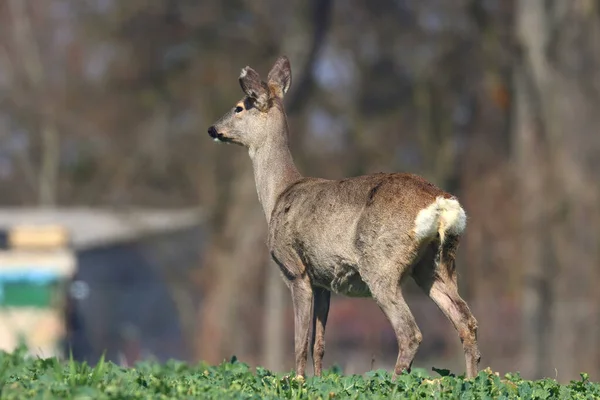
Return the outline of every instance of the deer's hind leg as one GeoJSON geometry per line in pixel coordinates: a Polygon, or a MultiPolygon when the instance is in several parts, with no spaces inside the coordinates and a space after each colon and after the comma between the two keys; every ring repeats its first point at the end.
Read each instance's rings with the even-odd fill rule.
{"type": "Polygon", "coordinates": [[[401,283],[404,273],[408,271],[410,264],[399,265],[388,260],[372,266],[362,277],[369,287],[372,296],[386,316],[393,328],[397,339],[398,347],[398,354],[393,375],[393,379],[404,371],[410,372],[413,361],[422,340],[422,335],[414,317],[403,296],[401,288],[401,283]]]}
{"type": "Polygon", "coordinates": [[[416,282],[430,297],[453,324],[458,333],[464,349],[466,365],[466,375],[468,379],[476,376],[480,357],[477,341],[477,322],[466,303],[460,296],[458,292],[457,279],[455,268],[455,253],[459,240],[459,236],[447,236],[443,244],[438,242],[432,243],[431,257],[425,257],[415,268],[412,275],[416,282]]]}

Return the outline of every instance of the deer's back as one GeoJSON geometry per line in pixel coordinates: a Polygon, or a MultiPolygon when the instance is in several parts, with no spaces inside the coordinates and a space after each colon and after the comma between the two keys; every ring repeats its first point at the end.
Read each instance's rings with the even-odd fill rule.
{"type": "Polygon", "coordinates": [[[361,258],[368,256],[394,257],[393,252],[401,248],[403,240],[407,239],[414,225],[418,212],[433,203],[438,196],[448,197],[452,196],[418,176],[404,173],[380,173],[339,180],[328,180],[316,178],[304,178],[291,185],[279,197],[272,214],[269,229],[269,247],[274,258],[291,278],[306,268],[316,284],[347,295],[368,296],[368,290],[360,278],[361,258]]]}

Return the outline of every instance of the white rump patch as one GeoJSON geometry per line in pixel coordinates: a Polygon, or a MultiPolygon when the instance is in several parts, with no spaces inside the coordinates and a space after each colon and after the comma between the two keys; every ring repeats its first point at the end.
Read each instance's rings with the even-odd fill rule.
{"type": "Polygon", "coordinates": [[[433,203],[419,212],[415,220],[415,226],[414,230],[416,239],[420,241],[426,239],[433,239],[439,232],[442,242],[446,234],[451,234],[458,235],[462,233],[466,227],[466,213],[456,199],[449,199],[439,196],[433,203]]]}

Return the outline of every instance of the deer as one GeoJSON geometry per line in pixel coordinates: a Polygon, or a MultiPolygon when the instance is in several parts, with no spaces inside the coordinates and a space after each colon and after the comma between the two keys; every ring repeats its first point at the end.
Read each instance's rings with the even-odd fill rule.
{"type": "Polygon", "coordinates": [[[396,172],[388,173],[380,172],[337,180],[302,176],[295,165],[289,147],[289,129],[283,100],[292,83],[291,65],[287,56],[281,55],[276,60],[264,81],[250,65],[242,69],[238,80],[244,95],[233,107],[208,129],[208,134],[214,141],[234,144],[247,148],[252,164],[258,198],[266,217],[268,231],[266,243],[271,256],[280,269],[280,274],[291,293],[294,319],[295,376],[305,380],[309,341],[315,376],[321,376],[325,345],[324,337],[332,293],[342,296],[372,298],[388,319],[397,338],[398,354],[392,375],[393,379],[404,373],[410,373],[413,361],[423,337],[402,293],[402,283],[410,276],[452,323],[462,343],[466,365],[466,378],[476,377],[481,356],[477,344],[477,320],[459,294],[455,261],[457,248],[466,227],[467,216],[458,199],[416,174],[396,172]]]}

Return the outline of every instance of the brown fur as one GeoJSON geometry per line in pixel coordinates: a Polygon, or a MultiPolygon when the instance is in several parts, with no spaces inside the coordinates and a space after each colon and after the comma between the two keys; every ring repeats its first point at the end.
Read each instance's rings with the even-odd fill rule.
{"type": "Polygon", "coordinates": [[[400,173],[379,173],[338,180],[328,180],[301,176],[294,165],[288,146],[288,128],[282,98],[291,85],[291,70],[287,57],[280,57],[270,71],[267,83],[260,81],[256,72],[249,67],[244,68],[240,77],[240,84],[247,97],[240,102],[244,109],[228,113],[209,129],[209,134],[214,138],[248,147],[253,164],[258,194],[269,226],[268,246],[292,295],[295,318],[296,373],[304,377],[308,351],[309,335],[312,320],[312,350],[315,374],[321,375],[325,331],[331,292],[357,297],[373,297],[391,323],[397,336],[399,349],[394,375],[409,370],[422,337],[414,319],[402,295],[401,284],[405,276],[412,276],[456,327],[464,347],[467,377],[474,377],[480,357],[476,338],[477,322],[458,293],[454,259],[461,236],[443,225],[443,207],[434,209],[436,221],[425,218],[424,226],[439,221],[434,235],[419,236],[416,232],[417,214],[436,205],[439,199],[452,201],[453,212],[459,209],[455,198],[417,175],[400,173]]]}

